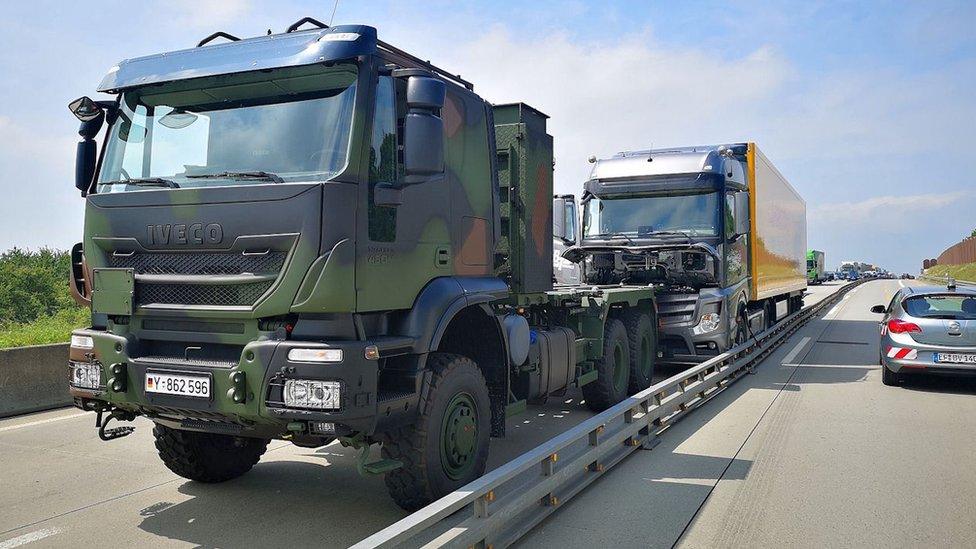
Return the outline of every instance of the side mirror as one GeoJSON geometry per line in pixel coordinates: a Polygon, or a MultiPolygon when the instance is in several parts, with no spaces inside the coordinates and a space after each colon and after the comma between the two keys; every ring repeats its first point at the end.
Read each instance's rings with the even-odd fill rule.
{"type": "Polygon", "coordinates": [[[97,151],[95,139],[105,120],[105,112],[101,105],[89,97],[85,96],[69,103],[68,108],[81,122],[78,132],[82,139],[77,145],[76,152],[75,177],[75,187],[85,196],[93,178],[97,159],[97,151]]]}
{"type": "Polygon", "coordinates": [[[444,104],[446,93],[446,86],[443,81],[429,76],[410,76],[407,80],[407,89],[406,94],[407,112],[404,124],[403,158],[405,175],[404,180],[405,185],[421,183],[444,173],[444,125],[439,113],[444,104]]]}
{"type": "Polygon", "coordinates": [[[871,312],[873,313],[880,314],[884,314],[888,311],[885,305],[876,305],[871,308],[871,312]]]}
{"type": "Polygon", "coordinates": [[[576,243],[577,233],[577,210],[574,195],[565,195],[553,198],[553,234],[555,238],[559,238],[566,244],[572,245],[576,243]]]}
{"type": "Polygon", "coordinates": [[[742,235],[748,234],[750,229],[750,217],[749,196],[749,192],[736,192],[734,195],[735,221],[735,235],[742,235]]]}

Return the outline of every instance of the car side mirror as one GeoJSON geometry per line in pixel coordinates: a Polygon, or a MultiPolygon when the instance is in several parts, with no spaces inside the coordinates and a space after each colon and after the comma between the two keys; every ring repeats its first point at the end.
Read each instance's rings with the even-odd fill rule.
{"type": "Polygon", "coordinates": [[[404,123],[403,161],[404,165],[404,184],[408,185],[425,182],[444,173],[444,127],[440,112],[444,105],[446,93],[446,84],[441,80],[428,76],[414,76],[407,77],[406,103],[407,112],[404,123]]]}
{"type": "Polygon", "coordinates": [[[880,314],[884,314],[888,311],[885,305],[876,305],[871,308],[871,312],[873,313],[880,314]]]}
{"type": "Polygon", "coordinates": [[[735,226],[734,231],[736,235],[744,235],[749,233],[750,227],[750,217],[749,196],[749,192],[736,192],[734,195],[735,221],[735,226]]]}

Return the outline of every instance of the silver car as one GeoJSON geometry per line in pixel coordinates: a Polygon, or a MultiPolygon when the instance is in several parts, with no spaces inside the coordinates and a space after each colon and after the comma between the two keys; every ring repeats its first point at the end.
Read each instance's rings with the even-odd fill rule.
{"type": "Polygon", "coordinates": [[[875,305],[870,311],[884,315],[880,327],[882,378],[884,385],[898,385],[905,373],[976,373],[976,288],[957,288],[953,282],[944,287],[907,287],[898,291],[888,305],[875,305]]]}

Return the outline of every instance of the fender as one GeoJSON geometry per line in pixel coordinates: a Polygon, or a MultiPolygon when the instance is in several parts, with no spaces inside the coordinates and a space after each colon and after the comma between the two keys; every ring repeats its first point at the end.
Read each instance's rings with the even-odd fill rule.
{"type": "Polygon", "coordinates": [[[427,353],[437,348],[449,323],[458,312],[472,305],[485,304],[507,297],[510,289],[503,281],[495,277],[440,277],[429,282],[418,295],[411,309],[401,320],[395,333],[414,338],[414,353],[427,353]]]}

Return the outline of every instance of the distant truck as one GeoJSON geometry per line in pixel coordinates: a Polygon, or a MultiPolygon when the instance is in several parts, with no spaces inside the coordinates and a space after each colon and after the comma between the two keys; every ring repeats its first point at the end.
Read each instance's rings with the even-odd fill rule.
{"type": "Polygon", "coordinates": [[[612,286],[552,287],[552,138],[546,130],[546,115],[524,104],[491,105],[468,82],[378,39],[375,27],[360,25],[329,27],[306,17],[283,33],[240,40],[218,32],[188,50],[127,60],[112,69],[98,88],[113,100],[78,99],[69,106],[81,123],[74,182],[85,198],[84,241],[74,247],[71,288],[77,301],[91,307],[91,325],[71,334],[69,386],[77,407],[98,413],[99,436],[106,440],[128,435],[131,427],[105,428],[112,422],[149,417],[160,458],[174,473],[199,482],[220,482],[243,475],[258,461],[272,438],[312,448],[337,440],[359,450],[359,472],[384,475],[390,495],[404,509],[416,509],[478,478],[485,471],[490,438],[506,434],[506,418],[577,386],[591,409],[602,410],[651,385],[656,352],[654,288],[612,286]],[[373,444],[381,445],[381,460],[369,459],[373,444]],[[219,35],[232,42],[208,46],[219,35]],[[104,146],[98,152],[95,138],[102,132],[104,146]]]}
{"type": "Polygon", "coordinates": [[[807,281],[805,269],[806,247],[806,203],[753,142],[725,146],[705,146],[620,153],[608,159],[596,160],[582,197],[582,228],[579,243],[563,254],[581,265],[584,284],[656,286],[660,321],[659,356],[671,362],[696,363],[720,353],[788,314],[800,310],[807,281]]]}
{"type": "Polygon", "coordinates": [[[814,285],[821,284],[828,279],[825,270],[825,255],[823,251],[813,250],[808,250],[806,257],[807,279],[808,283],[814,285]]]}

